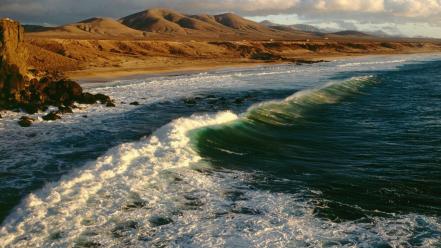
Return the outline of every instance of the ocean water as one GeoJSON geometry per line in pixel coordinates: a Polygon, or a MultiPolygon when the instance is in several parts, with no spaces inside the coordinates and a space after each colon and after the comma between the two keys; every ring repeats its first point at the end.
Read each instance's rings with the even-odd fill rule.
{"type": "Polygon", "coordinates": [[[87,85],[88,90],[109,94],[119,103],[115,109],[98,106],[84,106],[57,122],[38,122],[27,130],[16,126],[19,113],[3,113],[0,122],[0,247],[371,247],[441,247],[441,57],[437,55],[408,55],[404,56],[376,56],[300,66],[288,65],[217,71],[186,75],[174,75],[87,85]],[[140,106],[128,105],[137,100],[140,106]]]}

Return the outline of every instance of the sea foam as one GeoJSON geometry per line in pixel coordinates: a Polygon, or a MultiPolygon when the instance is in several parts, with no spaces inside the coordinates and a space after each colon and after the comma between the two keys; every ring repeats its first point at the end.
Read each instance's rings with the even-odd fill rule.
{"type": "MultiPolygon", "coordinates": [[[[350,247],[389,246],[407,246],[417,228],[441,234],[440,218],[413,214],[390,217],[374,217],[371,222],[346,221],[337,223],[317,217],[314,213],[316,207],[313,201],[305,200],[304,194],[322,194],[316,191],[285,194],[253,189],[248,183],[254,177],[252,173],[214,169],[193,150],[189,131],[203,127],[226,124],[242,118],[230,112],[223,112],[213,115],[194,115],[188,118],[180,118],[159,129],[152,135],[134,143],[123,144],[112,149],[97,160],[66,176],[57,183],[51,184],[27,197],[6,220],[0,231],[1,247],[89,247],[93,246],[116,247],[144,247],[155,246],[178,247],[316,247],[339,246],[350,247]]],[[[441,244],[436,236],[421,237],[421,247],[429,247],[441,244]]],[[[318,91],[308,90],[290,97],[286,101],[314,95],[318,91]]],[[[369,78],[349,81],[357,85],[369,78]]],[[[320,100],[326,104],[329,100],[320,100]]]]}
{"type": "Polygon", "coordinates": [[[158,190],[158,195],[152,195],[149,199],[150,204],[161,199],[161,189],[152,189],[157,186],[158,176],[166,170],[187,167],[191,164],[199,161],[200,157],[190,148],[189,139],[186,134],[189,130],[204,126],[219,124],[235,120],[237,116],[230,112],[223,112],[212,116],[208,115],[202,115],[178,119],[159,129],[151,136],[135,143],[123,144],[112,149],[96,161],[79,170],[72,172],[57,183],[48,185],[43,189],[28,196],[15,211],[5,222],[0,232],[0,238],[2,246],[11,247],[26,247],[31,244],[43,247],[57,241],[52,240],[51,236],[60,234],[63,238],[61,245],[73,244],[87,225],[83,224],[85,218],[93,220],[94,226],[103,225],[107,220],[107,215],[120,210],[128,199],[128,195],[135,195],[140,198],[142,194],[136,191],[148,191],[152,186],[151,193],[158,190]]]}
{"type": "MultiPolygon", "coordinates": [[[[5,221],[0,230],[0,247],[70,247],[74,246],[135,247],[157,246],[180,247],[310,247],[330,246],[367,247],[378,245],[406,246],[417,229],[429,230],[439,236],[422,237],[421,246],[428,247],[440,245],[441,227],[439,218],[414,214],[402,215],[387,218],[376,217],[373,222],[366,223],[349,221],[337,223],[314,216],[315,203],[304,200],[304,192],[293,194],[274,193],[252,189],[248,184],[252,174],[234,171],[215,171],[206,168],[208,164],[192,149],[188,131],[196,128],[227,123],[238,119],[238,115],[228,112],[223,112],[212,115],[195,115],[190,118],[178,119],[156,131],[153,135],[138,142],[123,144],[111,149],[103,156],[70,173],[57,182],[48,184],[42,189],[27,196],[5,221]]],[[[285,82],[304,77],[315,82],[335,72],[335,67],[348,62],[335,62],[331,66],[294,68],[286,74],[287,67],[272,68],[275,72],[267,72],[263,69],[217,75],[207,74],[163,80],[142,80],[130,84],[117,82],[110,86],[99,86],[94,90],[106,92],[122,102],[146,97],[144,104],[180,97],[213,87],[219,90],[234,88],[265,88],[284,87],[285,82]],[[281,85],[265,85],[255,78],[267,75],[272,77],[281,74],[281,85]]],[[[0,128],[11,129],[13,123],[8,119],[2,121],[0,128]]],[[[115,110],[96,109],[96,115],[115,110]]],[[[366,64],[360,63],[353,66],[365,69],[366,64]]],[[[394,67],[402,63],[387,63],[394,67]]],[[[45,128],[57,125],[49,122],[45,128]]],[[[374,66],[385,66],[376,62],[374,66]]],[[[121,111],[126,111],[126,107],[121,107],[121,111]]],[[[293,98],[308,92],[304,91],[293,98]]]]}

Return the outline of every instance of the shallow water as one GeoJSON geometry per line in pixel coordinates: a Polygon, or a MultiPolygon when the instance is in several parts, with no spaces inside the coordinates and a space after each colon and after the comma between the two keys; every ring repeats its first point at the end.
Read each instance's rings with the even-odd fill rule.
{"type": "Polygon", "coordinates": [[[90,90],[103,92],[122,102],[140,101],[141,106],[136,107],[120,103],[116,109],[97,106],[77,111],[60,122],[38,123],[28,129],[16,128],[15,121],[19,115],[10,113],[0,122],[0,177],[2,181],[0,188],[0,218],[6,218],[0,230],[0,244],[7,247],[25,247],[31,244],[38,247],[90,246],[121,247],[169,246],[176,247],[325,247],[332,246],[365,247],[414,246],[429,247],[441,245],[441,160],[441,103],[441,63],[438,56],[375,57],[301,66],[280,66],[221,71],[199,74],[116,82],[104,85],[87,85],[90,90]]]}

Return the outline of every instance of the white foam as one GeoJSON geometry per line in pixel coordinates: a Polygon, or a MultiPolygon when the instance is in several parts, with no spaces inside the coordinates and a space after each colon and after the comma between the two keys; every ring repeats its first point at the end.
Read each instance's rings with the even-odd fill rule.
{"type": "MultiPolygon", "coordinates": [[[[252,189],[246,186],[248,179],[252,174],[234,171],[204,170],[208,166],[192,148],[188,134],[190,130],[213,125],[224,124],[238,119],[237,115],[230,112],[223,112],[215,115],[195,115],[189,118],[178,119],[159,129],[151,136],[134,143],[123,144],[112,149],[96,161],[66,176],[57,183],[48,185],[43,189],[28,196],[6,221],[0,231],[0,246],[5,247],[70,247],[74,246],[135,247],[165,246],[170,247],[316,247],[327,246],[368,247],[374,245],[409,246],[412,239],[416,238],[415,230],[421,228],[434,233],[441,233],[441,222],[439,218],[412,214],[387,218],[376,217],[369,223],[351,222],[336,223],[314,216],[314,203],[305,200],[303,191],[293,194],[274,193],[252,189]],[[158,227],[154,219],[164,224],[158,227]]],[[[435,235],[419,238],[423,248],[441,244],[435,235]]],[[[316,195],[322,192],[309,192],[316,195]]]]}
{"type": "MultiPolygon", "coordinates": [[[[55,231],[63,233],[66,237],[62,242],[66,244],[72,243],[85,228],[81,223],[85,217],[91,218],[98,222],[108,221],[108,215],[118,211],[123,205],[128,193],[146,190],[146,184],[156,185],[159,174],[165,170],[187,167],[192,163],[197,162],[200,158],[189,146],[189,139],[186,135],[187,131],[196,128],[209,125],[220,124],[234,120],[238,117],[228,111],[211,116],[206,115],[183,119],[178,119],[156,131],[152,136],[136,143],[124,144],[112,149],[104,156],[84,168],[64,177],[61,181],[53,185],[47,185],[44,189],[29,196],[6,221],[0,232],[0,238],[2,246],[19,247],[26,247],[31,244],[43,247],[51,242],[50,235],[55,231]],[[111,200],[102,206],[104,199],[99,199],[103,197],[111,200]]],[[[150,203],[161,200],[160,189],[159,194],[151,196],[150,203]]]]}
{"type": "MultiPolygon", "coordinates": [[[[190,148],[189,130],[236,120],[237,116],[229,112],[212,115],[200,115],[176,120],[156,131],[153,135],[138,142],[123,144],[108,151],[104,156],[65,176],[60,180],[28,196],[6,220],[0,230],[0,247],[67,247],[98,243],[105,247],[143,247],[157,245],[176,247],[309,247],[328,246],[367,247],[376,242],[385,242],[393,246],[406,246],[413,234],[413,230],[423,227],[436,233],[441,233],[441,222],[439,218],[416,215],[407,215],[388,218],[377,218],[371,223],[342,222],[335,223],[317,218],[313,215],[314,205],[305,201],[301,192],[297,195],[281,194],[253,190],[245,186],[249,174],[229,171],[204,173],[204,167],[209,166],[190,148]],[[159,216],[172,219],[173,224],[156,227],[149,220],[159,216]],[[233,200],[228,196],[232,192],[244,194],[237,200],[233,200]],[[254,210],[255,214],[240,214],[240,208],[254,210]]],[[[321,83],[321,79],[335,73],[339,63],[328,64],[304,66],[301,72],[294,68],[286,73],[288,67],[272,67],[268,73],[262,68],[242,72],[214,74],[203,74],[170,78],[124,82],[116,82],[109,86],[89,86],[91,90],[107,93],[119,101],[131,101],[145,98],[143,105],[184,96],[205,90],[273,88],[287,87],[287,82],[306,88],[311,81],[321,83]]],[[[48,125],[58,127],[53,123],[40,123],[15,135],[38,130],[45,130],[47,139],[54,139],[53,131],[65,133],[70,124],[76,125],[81,122],[82,109],[71,117],[66,117],[60,128],[48,129],[48,125]]],[[[113,109],[96,106],[87,109],[89,115],[101,115],[129,110],[135,107],[126,105],[113,109]]],[[[1,132],[13,130],[13,119],[17,115],[12,113],[0,122],[1,132]]],[[[422,238],[422,246],[428,247],[440,245],[437,236],[422,238]]],[[[16,140],[12,139],[0,143],[11,146],[16,140]]],[[[361,70],[365,65],[359,64],[361,70]]]]}
{"type": "Polygon", "coordinates": [[[379,61],[361,62],[355,62],[347,63],[340,65],[337,66],[341,67],[353,67],[378,65],[391,64],[401,64],[407,61],[408,60],[403,59],[399,59],[397,60],[393,60],[379,61]]]}

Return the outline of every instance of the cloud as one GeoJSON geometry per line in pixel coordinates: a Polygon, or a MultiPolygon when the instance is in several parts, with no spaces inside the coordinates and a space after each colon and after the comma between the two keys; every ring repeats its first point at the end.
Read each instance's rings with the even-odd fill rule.
{"type": "Polygon", "coordinates": [[[441,0],[227,0],[221,1],[215,0],[88,0],[0,0],[0,16],[7,16],[27,22],[42,22],[63,23],[93,16],[103,16],[120,17],[143,9],[155,7],[165,7],[174,8],[189,13],[198,13],[205,12],[209,13],[234,12],[245,15],[295,14],[304,19],[315,20],[335,20],[349,19],[379,23],[387,21],[401,23],[410,22],[441,23],[441,0]]]}

